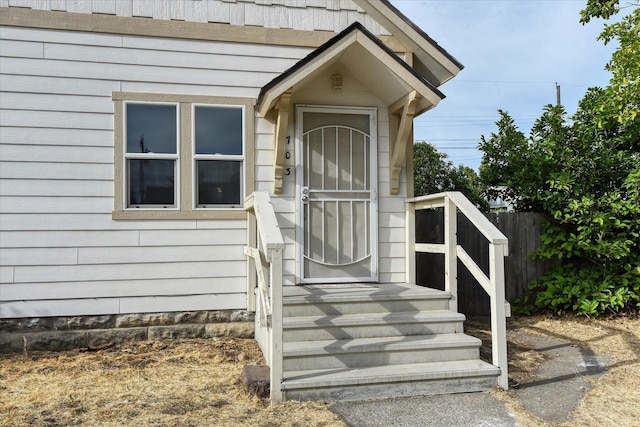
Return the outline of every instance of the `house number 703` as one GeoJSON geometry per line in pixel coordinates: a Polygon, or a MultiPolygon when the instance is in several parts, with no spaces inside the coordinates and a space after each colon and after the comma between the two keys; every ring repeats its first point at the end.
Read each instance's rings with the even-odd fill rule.
{"type": "MultiPolygon", "coordinates": [[[[291,147],[291,136],[286,136],[287,149],[284,156],[286,161],[287,161],[287,165],[291,166],[292,164],[292,150],[288,148],[291,147]]],[[[292,174],[292,168],[290,167],[286,167],[284,171],[284,175],[287,176],[291,176],[292,174]]]]}

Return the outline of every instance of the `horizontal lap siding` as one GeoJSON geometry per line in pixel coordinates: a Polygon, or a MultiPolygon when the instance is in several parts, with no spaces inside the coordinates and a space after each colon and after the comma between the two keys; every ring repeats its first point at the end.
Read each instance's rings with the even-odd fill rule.
{"type": "Polygon", "coordinates": [[[260,87],[308,53],[305,49],[256,45],[191,41],[6,27],[0,28],[0,199],[0,317],[22,317],[213,309],[238,309],[246,307],[246,258],[242,250],[246,242],[246,220],[192,220],[112,221],[114,191],[113,138],[114,127],[112,91],[150,92],[220,96],[256,97],[260,87]]]}
{"type": "MultiPolygon", "coordinates": [[[[296,244],[295,223],[296,219],[294,194],[295,188],[295,169],[292,158],[287,163],[286,167],[290,167],[292,174],[284,178],[283,192],[279,195],[271,195],[272,203],[280,229],[282,233],[285,246],[283,253],[283,284],[288,285],[294,285],[296,281],[296,244]]],[[[258,117],[256,121],[255,156],[255,191],[266,191],[273,193],[274,184],[273,182],[274,176],[273,161],[274,157],[273,142],[273,136],[274,126],[268,121],[258,117]]],[[[293,135],[293,126],[288,134],[293,135]]]]}
{"type": "Polygon", "coordinates": [[[389,133],[388,110],[380,108],[378,112],[379,125],[378,130],[378,174],[379,214],[378,218],[379,234],[379,281],[386,283],[401,283],[406,281],[405,273],[406,269],[405,256],[405,210],[406,188],[406,168],[400,175],[400,187],[397,195],[390,195],[389,168],[390,149],[389,133]]]}

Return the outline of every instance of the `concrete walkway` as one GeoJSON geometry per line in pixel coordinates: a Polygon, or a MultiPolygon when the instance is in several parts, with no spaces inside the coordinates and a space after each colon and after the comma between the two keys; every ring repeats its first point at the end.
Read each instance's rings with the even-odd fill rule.
{"type": "MultiPolygon", "coordinates": [[[[477,393],[401,398],[372,401],[338,402],[329,408],[349,425],[354,427],[395,426],[416,427],[420,426],[439,427],[504,427],[519,426],[514,415],[508,411],[504,404],[489,392],[477,393]]],[[[585,395],[592,388],[590,380],[606,371],[608,360],[573,346],[565,342],[520,331],[508,331],[511,336],[521,342],[527,343],[528,347],[544,353],[545,359],[533,380],[511,389],[524,409],[531,414],[541,419],[554,424],[566,421],[579,404],[585,395]]]]}

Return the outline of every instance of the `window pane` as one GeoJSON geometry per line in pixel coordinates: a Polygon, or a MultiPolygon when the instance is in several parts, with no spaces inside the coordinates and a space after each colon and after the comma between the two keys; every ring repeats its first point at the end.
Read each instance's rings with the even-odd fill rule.
{"type": "Polygon", "coordinates": [[[212,107],[197,106],[195,109],[195,138],[196,154],[242,155],[242,109],[238,108],[212,107]]]}
{"type": "Polygon", "coordinates": [[[177,107],[173,105],[131,104],[126,104],[127,146],[127,153],[162,153],[177,154],[177,107]]]}
{"type": "Polygon", "coordinates": [[[231,205],[240,205],[241,191],[241,172],[242,162],[238,161],[204,160],[197,160],[197,205],[201,207],[220,204],[231,205]]]}
{"type": "Polygon", "coordinates": [[[128,160],[129,206],[142,205],[155,205],[170,206],[175,205],[175,160],[128,160]]]}

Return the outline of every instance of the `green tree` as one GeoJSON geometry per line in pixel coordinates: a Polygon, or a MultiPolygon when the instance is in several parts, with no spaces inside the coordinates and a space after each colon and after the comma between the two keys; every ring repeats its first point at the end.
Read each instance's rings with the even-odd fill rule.
{"type": "MultiPolygon", "coordinates": [[[[600,100],[598,120],[601,126],[610,118],[616,118],[620,124],[627,126],[635,126],[637,131],[638,122],[636,120],[640,112],[640,8],[636,5],[631,12],[619,22],[607,25],[599,38],[606,44],[616,40],[620,45],[614,52],[611,59],[605,68],[613,74],[609,83],[605,90],[605,95],[600,100]]],[[[636,150],[639,146],[640,142],[636,141],[636,150]]]]}
{"type": "MultiPolygon", "coordinates": [[[[559,311],[569,310],[588,315],[640,306],[640,137],[640,94],[638,90],[640,80],[640,10],[636,8],[618,23],[607,25],[601,37],[606,42],[617,39],[619,46],[606,68],[613,73],[608,87],[589,89],[580,103],[576,114],[569,120],[563,107],[548,105],[533,127],[528,138],[518,130],[508,113],[500,111],[497,133],[481,140],[480,147],[484,154],[480,170],[480,179],[484,185],[511,201],[517,210],[541,212],[545,218],[541,246],[534,255],[540,258],[560,260],[560,264],[534,285],[535,303],[538,307],[559,311]]],[[[605,7],[587,13],[591,16],[610,16],[618,6],[617,2],[593,2],[588,5],[605,7]]]]}
{"type": "Polygon", "coordinates": [[[489,205],[482,193],[483,188],[475,171],[468,167],[461,165],[456,168],[446,154],[439,152],[435,146],[425,141],[417,141],[414,145],[414,192],[416,196],[437,193],[447,191],[460,191],[482,211],[488,211],[489,205]]]}

